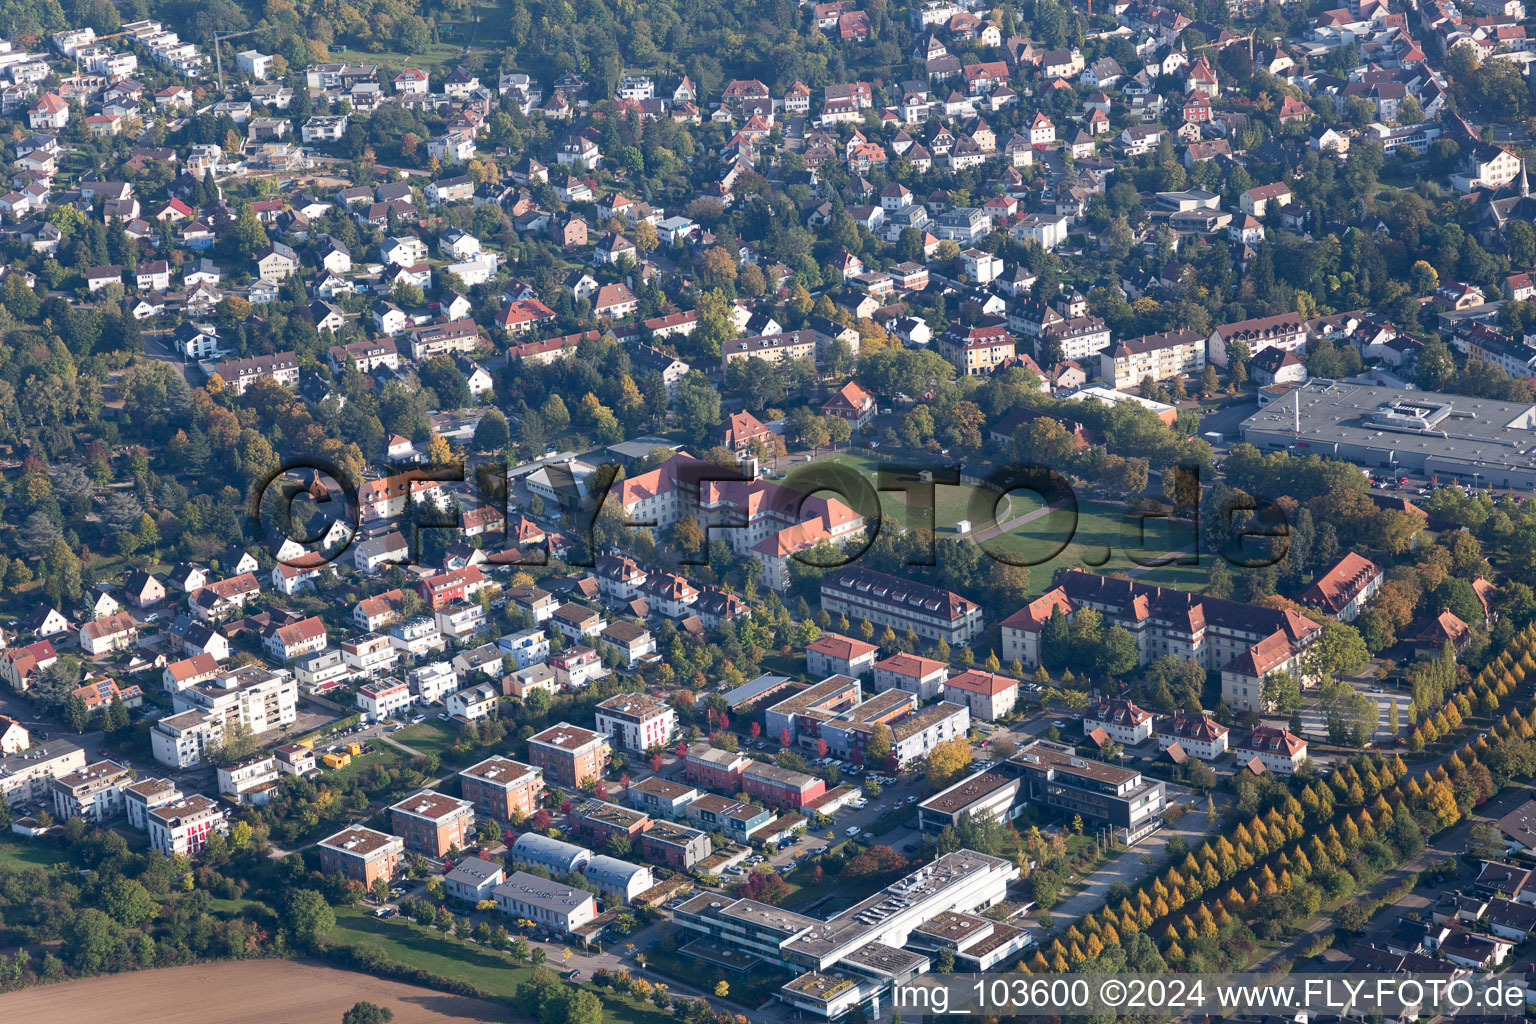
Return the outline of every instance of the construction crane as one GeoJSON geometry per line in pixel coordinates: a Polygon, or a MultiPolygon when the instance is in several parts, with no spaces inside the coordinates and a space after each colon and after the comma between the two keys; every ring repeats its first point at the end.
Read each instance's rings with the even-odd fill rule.
{"type": "Polygon", "coordinates": [[[222,64],[220,42],[249,35],[262,30],[257,28],[235,32],[225,33],[213,32],[213,46],[215,53],[220,92],[221,96],[225,90],[225,85],[222,70],[222,64]]]}

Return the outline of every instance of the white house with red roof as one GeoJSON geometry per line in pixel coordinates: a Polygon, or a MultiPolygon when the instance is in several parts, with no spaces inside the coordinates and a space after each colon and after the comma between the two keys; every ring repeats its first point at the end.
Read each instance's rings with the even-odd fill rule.
{"type": "Polygon", "coordinates": [[[948,678],[943,684],[943,696],[945,700],[969,708],[972,717],[984,721],[995,721],[1009,714],[1016,705],[1019,692],[1019,680],[987,671],[972,669],[948,678]]]}
{"type": "Polygon", "coordinates": [[[1301,603],[1320,607],[1329,615],[1342,622],[1352,621],[1364,607],[1366,603],[1380,588],[1385,578],[1384,570],[1373,562],[1354,552],[1349,552],[1330,568],[1314,580],[1299,596],[1301,603]]]}
{"type": "Polygon", "coordinates": [[[1186,753],[1202,760],[1213,760],[1225,754],[1228,748],[1229,729],[1204,712],[1197,714],[1188,714],[1180,711],[1159,721],[1156,726],[1159,749],[1164,751],[1177,743],[1186,753]]]}
{"type": "Polygon", "coordinates": [[[1257,759],[1266,769],[1285,775],[1293,774],[1308,755],[1307,741],[1282,728],[1264,726],[1254,729],[1251,734],[1233,744],[1233,749],[1239,757],[1257,759]]]}
{"type": "Polygon", "coordinates": [[[816,678],[824,678],[834,675],[841,675],[859,679],[873,674],[879,647],[861,640],[834,633],[825,633],[806,648],[807,668],[810,675],[816,678]]]}
{"type": "Polygon", "coordinates": [[[1091,731],[1090,725],[1102,728],[1111,740],[1125,746],[1136,746],[1149,739],[1153,732],[1153,714],[1127,700],[1107,699],[1101,701],[1088,711],[1085,717],[1085,730],[1091,731]]]}

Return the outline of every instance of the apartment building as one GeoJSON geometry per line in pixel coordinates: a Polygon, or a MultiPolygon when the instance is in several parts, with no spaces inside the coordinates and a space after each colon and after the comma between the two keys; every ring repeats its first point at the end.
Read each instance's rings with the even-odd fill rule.
{"type": "Polygon", "coordinates": [[[972,718],[984,721],[996,721],[1012,712],[1019,696],[1019,680],[990,672],[972,669],[950,677],[943,684],[944,699],[968,707],[972,718]]]}
{"type": "Polygon", "coordinates": [[[1144,380],[1165,381],[1180,376],[1203,373],[1206,363],[1206,340],[1195,332],[1185,329],[1151,334],[1121,342],[1099,353],[1099,375],[1116,390],[1136,388],[1144,380]]]}
{"type": "Polygon", "coordinates": [[[781,745],[814,744],[820,734],[820,724],[857,705],[863,699],[859,680],[844,676],[832,676],[768,707],[764,713],[766,733],[770,740],[777,740],[781,745]]]}
{"type": "Polygon", "coordinates": [[[1305,740],[1282,728],[1262,726],[1255,729],[1234,744],[1232,748],[1240,757],[1256,759],[1267,769],[1282,775],[1292,775],[1308,757],[1308,747],[1305,740]]]}
{"type": "Polygon", "coordinates": [[[691,870],[696,864],[710,856],[713,851],[712,842],[707,832],[670,821],[653,821],[651,826],[640,838],[640,852],[646,861],[684,871],[691,870]]]}
{"type": "Polygon", "coordinates": [[[391,830],[403,839],[408,851],[439,859],[447,856],[451,848],[463,849],[472,841],[475,816],[473,803],[466,799],[458,799],[426,789],[391,806],[390,810],[391,830]]]}
{"type": "Polygon", "coordinates": [[[286,661],[324,649],[328,643],[328,637],[323,621],[316,615],[273,628],[263,637],[263,645],[268,654],[278,660],[286,661]]]}
{"type": "Polygon", "coordinates": [[[505,824],[531,816],[537,811],[544,789],[542,769],[500,756],[493,756],[459,772],[462,797],[472,804],[476,813],[505,824]]]}
{"type": "Polygon", "coordinates": [[[200,762],[204,749],[221,741],[223,734],[223,723],[200,711],[187,711],[157,720],[151,729],[150,736],[153,756],[161,763],[174,768],[186,768],[200,762]]]}
{"type": "Polygon", "coordinates": [[[95,824],[101,824],[125,810],[124,789],[133,782],[132,770],[114,761],[103,760],[51,779],[51,786],[55,816],[60,820],[80,816],[95,824]]]}
{"type": "Polygon", "coordinates": [[[10,806],[36,801],[51,800],[53,779],[85,769],[87,763],[84,749],[65,740],[49,740],[20,752],[0,758],[0,796],[10,806]]]}
{"type": "Polygon", "coordinates": [[[275,756],[269,753],[256,753],[229,764],[219,766],[217,770],[218,793],[222,796],[229,796],[238,804],[260,805],[268,803],[278,788],[279,774],[275,756]]]}
{"type": "Polygon", "coordinates": [[[1103,616],[1106,626],[1119,625],[1128,630],[1136,640],[1140,659],[1144,663],[1166,654],[1193,660],[1206,670],[1222,672],[1223,698],[1232,709],[1262,711],[1262,680],[1273,671],[1292,671],[1301,677],[1301,654],[1321,626],[1288,609],[1273,609],[1173,590],[1074,569],[1067,572],[1055,587],[1002,622],[1003,659],[1018,659],[1027,669],[1039,665],[1039,632],[1057,609],[1069,620],[1080,608],[1093,608],[1103,616]]]}
{"type": "Polygon", "coordinates": [[[680,820],[686,818],[687,805],[700,795],[699,790],[692,786],[671,782],[656,775],[632,784],[626,792],[632,806],[647,813],[654,820],[661,818],[680,820]]]}
{"type": "Polygon", "coordinates": [[[149,812],[153,809],[180,801],[184,797],[174,782],[163,778],[149,778],[136,781],[125,787],[123,793],[125,810],[130,827],[147,832],[149,828],[149,812]]]}
{"type": "Polygon", "coordinates": [[[328,874],[338,874],[367,888],[377,879],[393,880],[400,868],[404,855],[404,842],[401,837],[360,826],[351,826],[318,843],[321,872],[328,874]]]}
{"type": "Polygon", "coordinates": [[[920,707],[914,695],[902,690],[886,690],[821,723],[818,730],[831,751],[842,757],[852,757],[866,749],[876,727],[884,726],[890,730],[891,756],[899,763],[923,757],[938,743],[967,736],[972,718],[968,707],[947,701],[920,707]]]}
{"type": "Polygon", "coordinates": [[[962,327],[957,325],[950,327],[934,340],[935,351],[953,366],[960,376],[975,376],[991,374],[1014,359],[1017,355],[1015,340],[1003,325],[962,327]]]}
{"type": "Polygon", "coordinates": [[[1354,552],[1349,552],[1325,572],[1320,575],[1298,597],[1303,604],[1316,605],[1333,618],[1343,622],[1351,622],[1380,588],[1385,579],[1385,572],[1373,562],[1354,552]]]}
{"type": "Polygon", "coordinates": [[[891,689],[899,689],[914,695],[923,703],[938,697],[949,674],[949,666],[940,661],[906,653],[899,653],[873,664],[873,681],[876,694],[891,689]]]}
{"type": "Polygon", "coordinates": [[[398,660],[399,654],[392,646],[388,636],[371,632],[341,642],[342,660],[353,674],[370,676],[389,671],[398,660]]]}
{"type": "Polygon", "coordinates": [[[677,729],[677,718],[675,710],[663,701],[642,692],[616,695],[598,704],[595,709],[597,732],[609,738],[617,748],[638,752],[642,752],[668,745],[677,729]]]}
{"type": "Polygon", "coordinates": [[[1207,358],[1211,364],[1224,368],[1228,365],[1230,351],[1233,344],[1240,342],[1246,346],[1250,357],[1271,348],[1277,348],[1289,352],[1299,352],[1305,348],[1307,337],[1306,320],[1297,313],[1285,313],[1277,315],[1250,319],[1220,326],[1213,330],[1207,340],[1207,358]]]}
{"type": "Polygon", "coordinates": [[[780,767],[778,765],[752,760],[742,770],[743,791],[750,797],[767,807],[797,810],[818,799],[826,792],[825,781],[819,777],[780,767]]]}
{"type": "Polygon", "coordinates": [[[1119,840],[1132,846],[1161,826],[1165,804],[1164,782],[1145,779],[1140,772],[1081,757],[1069,746],[1038,740],[985,771],[974,774],[919,803],[919,828],[934,833],[957,823],[963,815],[986,809],[1002,820],[1013,820],[1031,806],[1041,813],[1055,813],[1070,822],[1077,814],[1093,827],[1111,828],[1119,840]]]}
{"type": "Polygon", "coordinates": [[[807,670],[812,676],[823,678],[834,675],[841,675],[861,680],[874,674],[875,663],[880,648],[876,645],[834,633],[824,633],[806,648],[807,670]]]}
{"type": "Polygon", "coordinates": [[[555,784],[568,787],[579,787],[584,779],[590,776],[601,777],[606,768],[610,751],[608,739],[599,733],[562,722],[528,739],[530,762],[543,771],[546,779],[555,784]]]}
{"type": "Polygon", "coordinates": [[[150,847],[169,857],[181,856],[191,857],[201,852],[211,835],[227,831],[227,822],[224,809],[215,801],[201,794],[194,794],[175,801],[156,806],[146,811],[150,847]]]}
{"type": "Polygon", "coordinates": [[[409,707],[417,699],[405,681],[392,677],[383,679],[368,681],[359,687],[356,696],[356,704],[368,721],[381,721],[399,710],[409,707]]]}
{"type": "Polygon", "coordinates": [[[593,848],[603,848],[612,838],[621,837],[626,840],[635,841],[651,826],[649,816],[643,811],[596,799],[580,801],[570,812],[570,820],[576,833],[588,841],[593,848]]]}
{"type": "Polygon", "coordinates": [[[716,794],[705,794],[689,805],[688,812],[690,821],[697,827],[707,832],[720,832],[741,843],[749,842],[753,834],[774,820],[774,813],[768,809],[716,794]]]}
{"type": "Polygon", "coordinates": [[[984,616],[980,606],[954,593],[913,581],[858,567],[850,567],[824,579],[821,586],[821,606],[832,616],[846,616],[850,623],[868,621],[877,628],[889,625],[898,635],[910,628],[923,643],[931,644],[942,638],[951,645],[967,644],[984,631],[984,616]]]}
{"type": "Polygon", "coordinates": [[[742,772],[752,760],[743,753],[726,751],[703,743],[690,747],[684,761],[684,778],[690,783],[711,790],[733,793],[742,792],[742,772]]]}

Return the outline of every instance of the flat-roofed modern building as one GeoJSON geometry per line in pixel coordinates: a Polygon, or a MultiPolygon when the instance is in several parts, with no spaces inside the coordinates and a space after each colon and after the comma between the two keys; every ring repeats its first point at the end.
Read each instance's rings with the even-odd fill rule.
{"type": "Polygon", "coordinates": [[[559,935],[569,934],[590,923],[597,915],[596,901],[590,892],[521,871],[517,871],[492,890],[492,896],[501,912],[511,917],[532,921],[552,933],[559,935]]]}
{"type": "Polygon", "coordinates": [[[943,856],[825,920],[744,899],[732,900],[715,893],[702,893],[675,909],[673,924],[711,948],[722,947],[803,973],[781,988],[781,997],[802,1012],[815,1017],[838,1018],[930,968],[929,956],[905,949],[918,929],[943,914],[979,912],[1002,901],[1019,870],[1006,860],[963,849],[943,856]]]}
{"type": "Polygon", "coordinates": [[[1241,422],[1242,439],[1266,452],[1296,448],[1300,453],[1340,459],[1363,467],[1398,472],[1405,470],[1485,487],[1529,488],[1536,485],[1536,405],[1432,392],[1404,392],[1399,389],[1316,379],[1296,388],[1280,400],[1270,402],[1241,422]]]}
{"type": "Polygon", "coordinates": [[[663,821],[654,823],[641,838],[641,852],[647,861],[681,870],[689,870],[697,863],[710,856],[713,851],[712,841],[706,832],[674,822],[663,821]]]}
{"type": "Polygon", "coordinates": [[[677,729],[677,717],[674,709],[662,701],[645,693],[627,693],[608,698],[596,706],[596,724],[598,732],[608,737],[612,743],[626,750],[641,752],[668,745],[677,729]]]}
{"type": "Polygon", "coordinates": [[[692,786],[671,782],[656,775],[632,784],[627,791],[631,806],[648,814],[653,819],[669,819],[678,820],[686,818],[688,804],[700,795],[699,790],[692,786]]]}
{"type": "Polygon", "coordinates": [[[771,705],[764,714],[766,732],[769,739],[787,745],[803,742],[814,743],[820,734],[819,724],[857,705],[863,699],[859,680],[846,676],[834,675],[771,705]]]}
{"type": "Polygon", "coordinates": [[[1140,772],[1077,756],[1071,747],[1037,740],[1006,760],[962,780],[919,803],[919,829],[936,832],[955,824],[965,815],[988,811],[1004,821],[1018,817],[1027,806],[1053,811],[1067,820],[1080,814],[1091,827],[1112,828],[1118,841],[1134,844],[1161,827],[1165,805],[1165,783],[1144,778],[1140,772]]]}

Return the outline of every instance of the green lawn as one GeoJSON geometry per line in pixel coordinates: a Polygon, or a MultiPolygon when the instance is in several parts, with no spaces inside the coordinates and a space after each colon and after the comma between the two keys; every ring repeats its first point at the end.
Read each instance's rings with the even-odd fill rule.
{"type": "Polygon", "coordinates": [[[50,841],[45,839],[31,840],[11,832],[7,829],[0,837],[0,865],[15,870],[21,870],[32,867],[40,867],[50,871],[59,865],[68,865],[69,857],[50,841]]]}
{"type": "MultiPolygon", "coordinates": [[[[1194,541],[1190,524],[1161,519],[1129,519],[1121,506],[1099,501],[1080,500],[1075,517],[1069,510],[1055,509],[984,542],[988,550],[1024,556],[1031,563],[1032,593],[1041,593],[1058,570],[1073,565],[1100,572],[1131,571],[1141,567],[1130,555],[1134,554],[1144,562],[1185,547],[1194,541]]],[[[991,494],[982,492],[990,501],[980,513],[970,507],[977,490],[972,485],[935,485],[933,518],[923,510],[908,510],[905,495],[899,490],[879,492],[882,513],[909,528],[931,528],[940,538],[957,536],[955,524],[970,519],[973,533],[985,530],[994,513],[997,521],[1004,524],[1042,508],[1040,496],[1020,490],[1005,496],[994,507],[991,494]]],[[[1171,565],[1145,571],[1140,577],[1151,584],[1188,589],[1204,585],[1205,567],[1171,565]]],[[[864,451],[847,451],[822,461],[856,470],[877,489],[879,471],[894,464],[864,451]]],[[[918,482],[908,476],[899,482],[918,482]]]]}
{"type": "MultiPolygon", "coordinates": [[[[387,919],[375,918],[370,911],[356,907],[336,907],[336,926],[330,936],[335,944],[367,946],[400,963],[464,981],[500,998],[512,1000],[518,984],[531,978],[531,967],[516,964],[506,954],[452,937],[399,916],[387,919]]],[[[651,1006],[606,990],[596,990],[603,1002],[605,1020],[617,1024],[672,1024],[671,1016],[651,1006]]],[[[560,959],[556,953],[550,957],[549,966],[561,970],[560,959]]]]}
{"type": "Polygon", "coordinates": [[[342,52],[329,54],[327,60],[342,63],[376,64],[383,70],[401,70],[415,68],[428,69],[455,65],[465,52],[462,45],[441,43],[430,45],[423,54],[408,54],[392,51],[371,52],[366,50],[348,49],[342,52]]]}
{"type": "Polygon", "coordinates": [[[458,730],[450,724],[434,720],[430,720],[417,725],[413,725],[392,734],[391,738],[424,754],[437,753],[441,761],[448,758],[448,748],[457,740],[458,730]]]}

